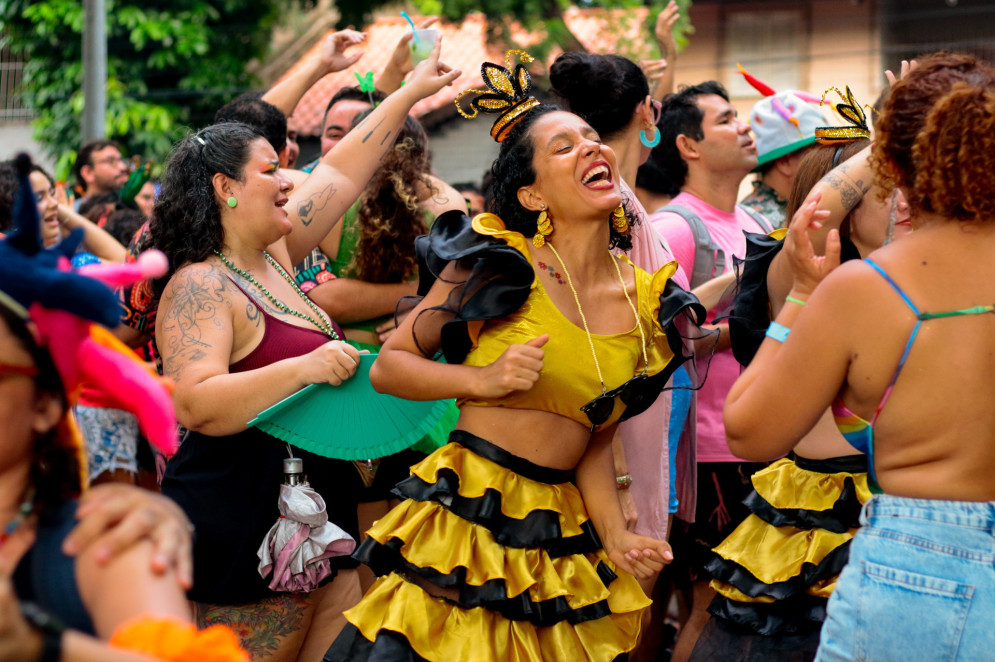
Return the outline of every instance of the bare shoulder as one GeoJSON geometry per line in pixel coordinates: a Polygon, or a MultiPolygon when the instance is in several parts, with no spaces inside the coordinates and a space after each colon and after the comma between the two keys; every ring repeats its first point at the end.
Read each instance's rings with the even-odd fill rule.
{"type": "Polygon", "coordinates": [[[446,211],[457,209],[464,213],[468,211],[464,198],[456,189],[436,176],[430,174],[426,176],[430,186],[427,191],[428,197],[420,201],[421,205],[437,216],[446,211]]]}
{"type": "Polygon", "coordinates": [[[164,291],[160,302],[157,323],[157,343],[163,358],[166,373],[177,380],[186,366],[203,360],[220,348],[230,351],[233,309],[235,304],[233,298],[237,291],[225,273],[220,268],[209,263],[195,263],[183,267],[174,274],[164,291]]]}
{"type": "Polygon", "coordinates": [[[163,293],[162,298],[163,303],[170,302],[179,298],[192,297],[200,299],[206,298],[219,301],[232,290],[229,279],[223,269],[209,262],[199,262],[186,265],[177,270],[170,279],[163,293]]]}

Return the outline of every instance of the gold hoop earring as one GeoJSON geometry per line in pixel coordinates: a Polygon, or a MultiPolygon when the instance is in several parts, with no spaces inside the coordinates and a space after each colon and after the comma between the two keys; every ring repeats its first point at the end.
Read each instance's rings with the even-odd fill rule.
{"type": "Polygon", "coordinates": [[[537,231],[532,240],[534,247],[539,248],[543,247],[546,242],[546,237],[550,236],[553,231],[552,220],[548,213],[545,205],[544,205],[537,219],[537,231]]]}
{"type": "Polygon", "coordinates": [[[621,203],[612,213],[612,217],[611,219],[613,227],[621,234],[626,234],[629,230],[629,223],[623,206],[621,203]]]}

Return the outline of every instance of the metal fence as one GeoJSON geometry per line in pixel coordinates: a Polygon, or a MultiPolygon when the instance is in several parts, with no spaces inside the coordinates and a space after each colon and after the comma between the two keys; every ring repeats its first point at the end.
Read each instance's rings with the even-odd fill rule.
{"type": "MultiPolygon", "coordinates": [[[[30,119],[31,115],[29,110],[25,106],[19,92],[19,87],[22,79],[23,63],[18,59],[5,47],[0,47],[0,124],[12,121],[21,121],[30,119]]],[[[0,34],[0,42],[2,42],[2,34],[0,34]]]]}

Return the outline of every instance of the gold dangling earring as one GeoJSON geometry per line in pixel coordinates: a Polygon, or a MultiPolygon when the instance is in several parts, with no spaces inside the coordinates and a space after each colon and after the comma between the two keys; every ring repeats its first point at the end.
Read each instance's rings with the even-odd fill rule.
{"type": "Polygon", "coordinates": [[[629,224],[623,205],[621,204],[614,210],[613,210],[611,219],[613,227],[621,234],[626,234],[629,230],[629,224]]]}
{"type": "Polygon", "coordinates": [[[532,239],[533,247],[540,248],[546,244],[546,237],[552,234],[553,230],[552,221],[544,204],[537,220],[537,231],[532,239]]]}

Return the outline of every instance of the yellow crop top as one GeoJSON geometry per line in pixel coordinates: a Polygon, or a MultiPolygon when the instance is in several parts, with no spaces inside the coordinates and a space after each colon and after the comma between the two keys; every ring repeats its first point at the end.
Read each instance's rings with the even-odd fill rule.
{"type": "MultiPolygon", "coordinates": [[[[557,309],[538,277],[534,277],[526,302],[514,313],[498,320],[486,322],[463,361],[464,365],[483,366],[495,362],[511,344],[520,344],[548,332],[550,339],[544,347],[544,366],[536,384],[529,391],[515,392],[498,400],[464,399],[457,403],[461,406],[493,406],[548,411],[567,417],[586,426],[591,424],[581,407],[603,392],[584,329],[573,324],[557,309]]],[[[653,275],[635,267],[637,296],[635,302],[647,343],[648,374],[653,375],[661,371],[673,357],[666,335],[657,319],[661,295],[669,279],[676,271],[676,261],[663,266],[653,275]]],[[[610,335],[591,334],[606,386],[610,391],[643,371],[642,335],[636,326],[628,331],[610,335]]],[[[473,229],[478,233],[500,239],[520,252],[531,262],[528,240],[519,233],[507,230],[497,216],[482,213],[473,220],[473,229]]],[[[617,421],[626,407],[618,402],[612,416],[598,430],[617,421]]],[[[622,260],[631,264],[623,255],[622,260]]]]}

